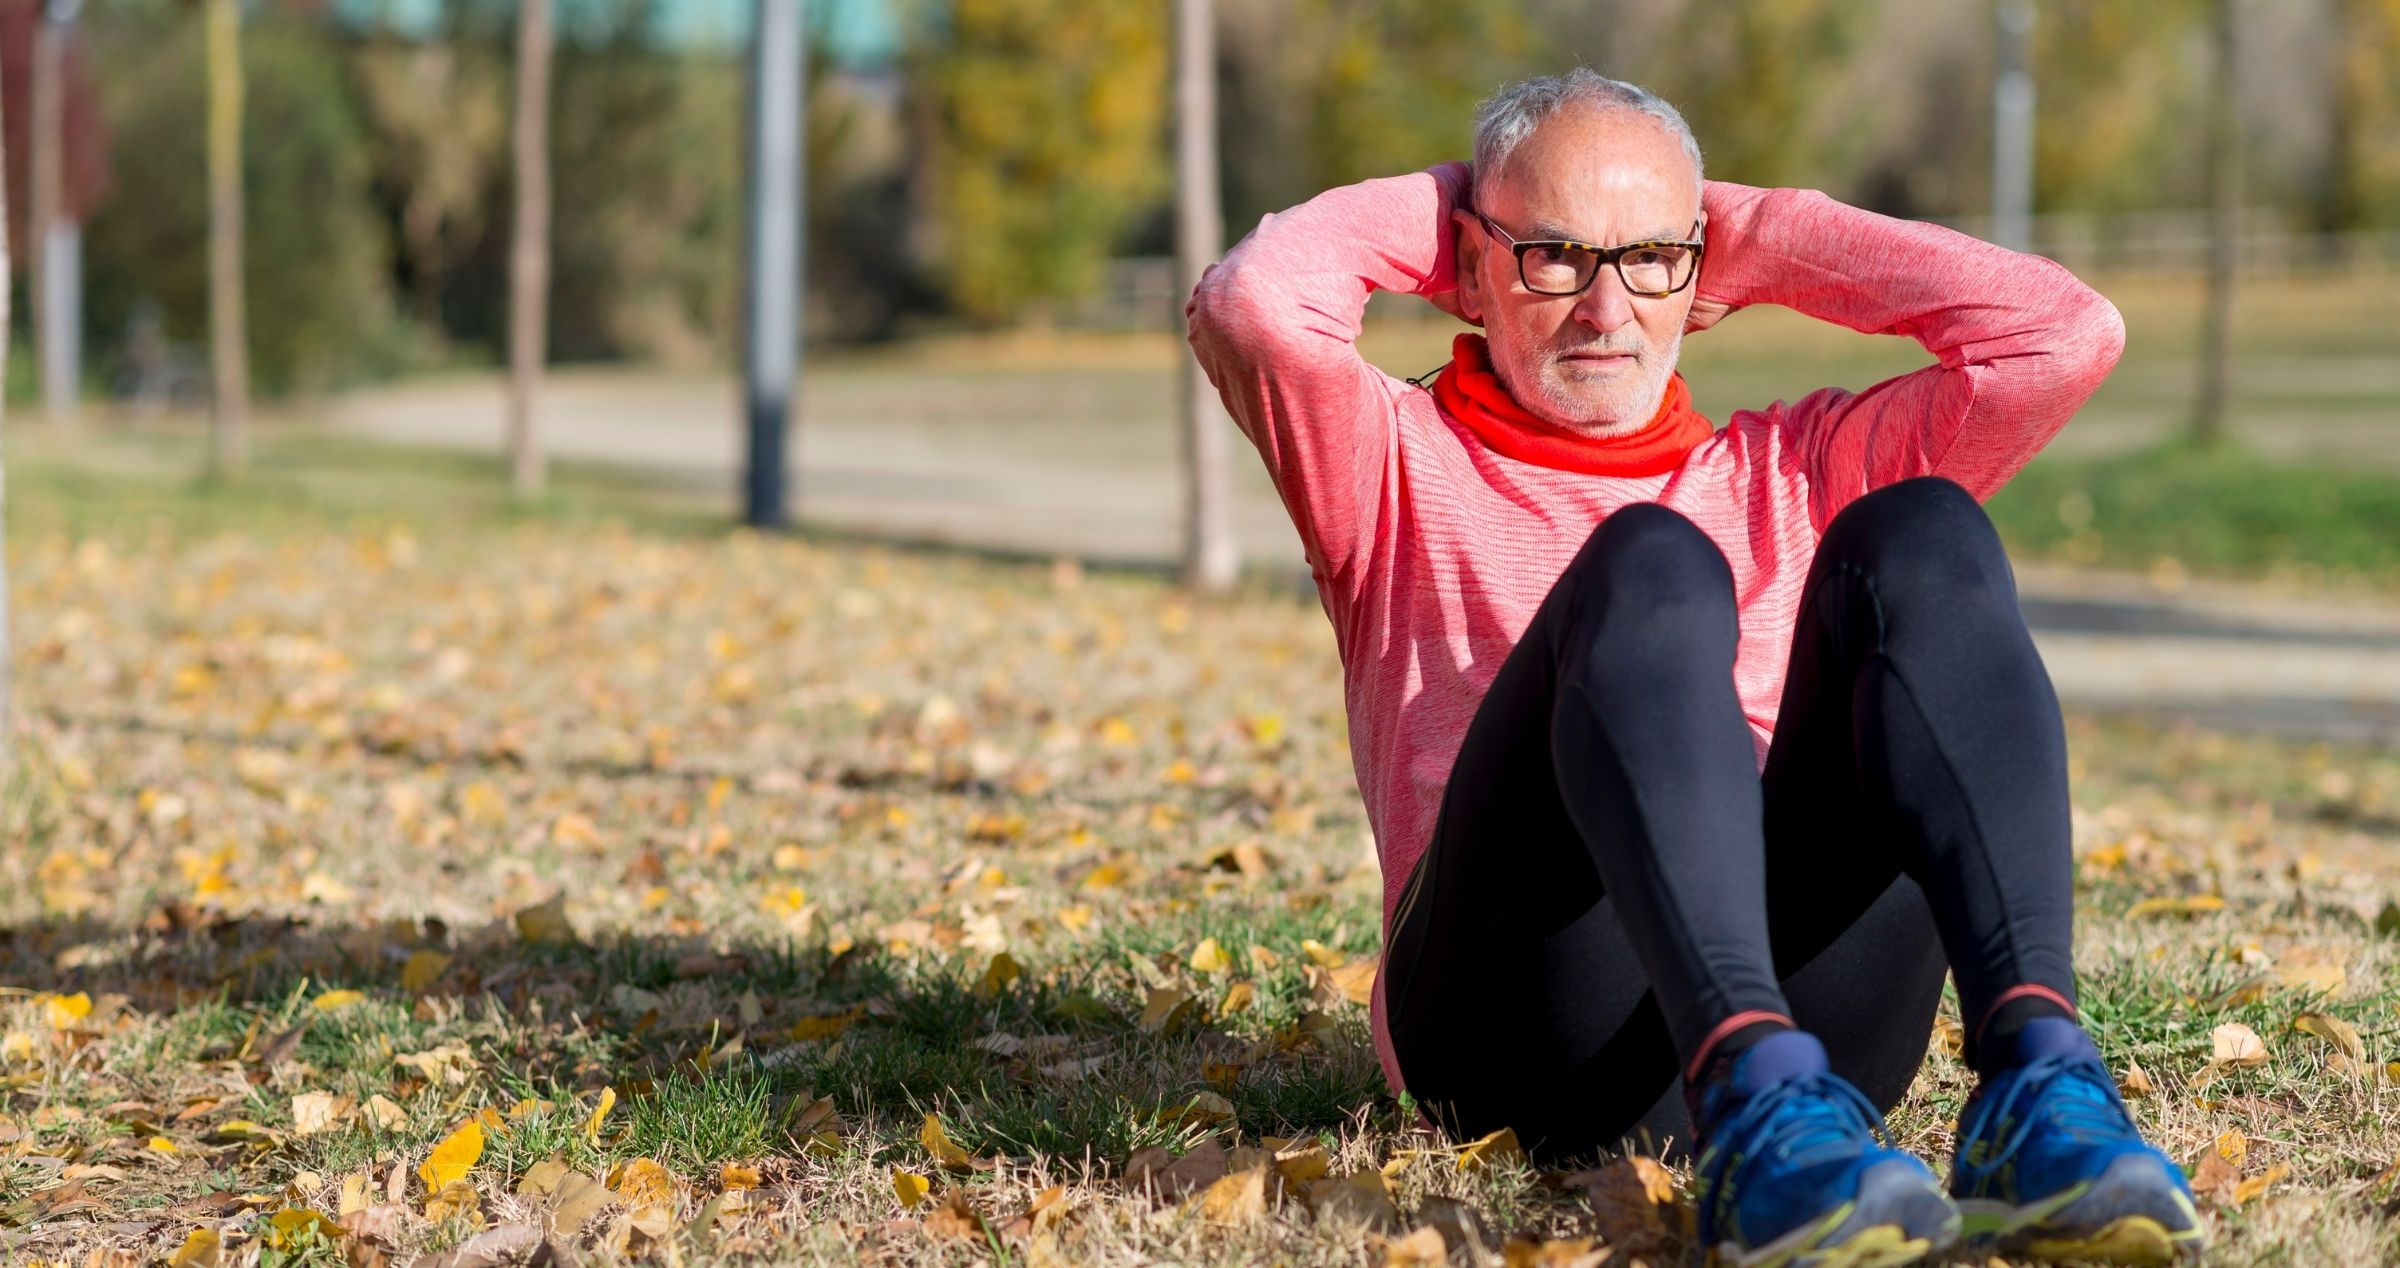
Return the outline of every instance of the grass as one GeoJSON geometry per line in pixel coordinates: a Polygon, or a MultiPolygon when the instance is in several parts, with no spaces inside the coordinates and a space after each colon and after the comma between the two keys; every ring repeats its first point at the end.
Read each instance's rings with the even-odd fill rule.
{"type": "Polygon", "coordinates": [[[2179,443],[2130,453],[2089,458],[2044,456],[2032,463],[1986,505],[2013,553],[2078,565],[2144,569],[2165,568],[2244,577],[2272,577],[2303,585],[2400,590],[2400,478],[2378,471],[2270,461],[2234,443],[2205,448],[2179,443]]]}
{"type": "MultiPolygon", "coordinates": [[[[614,1190],[605,1207],[564,1237],[589,1262],[1359,1263],[1429,1225],[1467,1262],[1498,1262],[1498,1243],[1642,1235],[1567,1179],[1515,1159],[1467,1170],[1382,1087],[1359,1008],[1324,971],[1375,957],[1378,884],[1351,781],[1335,662],[1319,610],[1278,591],[1199,603],[1149,578],[818,540],[709,535],[690,510],[575,468],[550,503],[512,510],[487,466],[269,436],[255,481],[231,491],[184,482],[170,448],[12,448],[11,543],[24,759],[0,807],[0,1243],[10,1262],[145,1262],[211,1230],[240,1262],[328,1264],[446,1249],[563,1209],[551,1162],[614,1190]],[[1356,1212],[1295,1180],[1281,1203],[1157,1201],[1123,1178],[1145,1151],[1253,1150],[1268,1142],[1365,1182],[1377,1200],[1356,1212]],[[453,1199],[436,1203],[416,1169],[469,1121],[488,1138],[453,1199]],[[905,1209],[894,1173],[926,1178],[932,1197],[905,1209]],[[338,1219],[341,1234],[274,1219],[302,1209],[338,1219]]],[[[2138,1061],[2156,1087],[2134,1107],[2179,1160],[2238,1130],[2263,1193],[2208,1204],[2224,1264],[2379,1262],[2400,1253],[2380,1174],[2400,1151],[2392,1082],[2400,967],[2376,914],[2400,889],[2400,756],[2071,717],[2084,995],[2111,1064],[2138,1061]],[[2215,1026],[2251,1027],[2271,1058],[2201,1086],[2215,1026]],[[2294,1019],[2311,1010],[2350,1021],[2365,1049],[2348,1070],[2294,1019]],[[2129,918],[2141,898],[2217,894],[2221,911],[2129,918]],[[2315,956],[2342,967],[2329,996],[2276,977],[2315,956]]],[[[1968,1076],[1938,1045],[1893,1127],[1941,1159],[1968,1076]]]]}

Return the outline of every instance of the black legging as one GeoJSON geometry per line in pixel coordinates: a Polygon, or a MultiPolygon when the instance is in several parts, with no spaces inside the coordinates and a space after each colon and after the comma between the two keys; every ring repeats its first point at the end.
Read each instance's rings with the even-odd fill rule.
{"type": "Polygon", "coordinates": [[[1658,1143],[1691,1144],[1679,1079],[1716,1030],[1748,1012],[1783,1014],[1824,1040],[1834,1067],[1887,1111],[1908,1089],[1928,1042],[1945,969],[1953,970],[1970,1032],[2005,992],[2030,983],[2072,1001],[2070,824],[2065,743],[2059,705],[2018,608],[2013,575],[1994,529],[1972,497],[1951,481],[1920,477],[1860,496],[1827,526],[1805,584],[1775,736],[1761,777],[1731,674],[1738,634],[1732,575],[1723,553],[1688,519],[1655,503],[1630,506],[1606,518],[1559,579],[1497,675],[1463,740],[1436,828],[1389,932],[1389,1020],[1406,1085],[1440,1124],[1470,1137],[1507,1125],[1544,1156],[1589,1154],[1642,1127],[1658,1143]]]}

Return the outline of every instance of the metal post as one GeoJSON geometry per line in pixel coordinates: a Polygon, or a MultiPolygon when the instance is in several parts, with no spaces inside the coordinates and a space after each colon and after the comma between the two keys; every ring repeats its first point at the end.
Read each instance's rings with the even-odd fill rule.
{"type": "Polygon", "coordinates": [[[80,392],[80,231],[66,202],[64,100],[65,62],[81,0],[46,0],[37,24],[33,51],[29,247],[36,356],[44,412],[54,424],[73,420],[80,392]]]}
{"type": "MultiPolygon", "coordinates": [[[[1222,251],[1223,230],[1218,164],[1212,0],[1176,0],[1176,128],[1178,305],[1194,291],[1202,272],[1222,251]]],[[[1217,395],[1187,348],[1182,358],[1181,393],[1186,472],[1185,580],[1196,589],[1212,593],[1229,589],[1239,577],[1239,547],[1233,531],[1226,417],[1217,395]]]]}
{"type": "Polygon", "coordinates": [[[803,95],[802,30],[803,0],[757,0],[751,64],[748,187],[749,212],[745,306],[745,398],[748,435],[744,522],[754,527],[779,528],[788,524],[786,441],[799,365],[800,340],[803,95]]]}
{"type": "Polygon", "coordinates": [[[1991,231],[1994,243],[2021,251],[2030,250],[2034,175],[2035,84],[2029,68],[2029,43],[2036,12],[2032,0],[1999,0],[1995,12],[1999,64],[1994,89],[1991,231]]]}

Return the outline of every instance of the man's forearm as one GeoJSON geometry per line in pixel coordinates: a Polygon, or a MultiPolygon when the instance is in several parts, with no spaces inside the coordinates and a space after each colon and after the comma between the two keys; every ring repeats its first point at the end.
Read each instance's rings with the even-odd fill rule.
{"type": "Polygon", "coordinates": [[[1343,355],[1358,336],[1368,296],[1377,289],[1430,295],[1455,288],[1451,211],[1467,194],[1466,166],[1452,162],[1426,172],[1373,180],[1331,190],[1297,207],[1269,217],[1205,275],[1188,308],[1194,344],[1206,365],[1214,354],[1265,353],[1304,359],[1343,355]]]}
{"type": "Polygon", "coordinates": [[[2088,338],[2095,326],[2115,326],[2117,316],[2106,300],[2052,261],[2000,247],[1938,226],[1889,218],[1842,204],[1812,190],[1756,188],[1710,181],[1705,192],[1709,247],[1699,285],[1702,298],[1736,308],[1759,303],[1778,304],[1861,332],[1911,335],[1951,368],[2023,354],[2093,353],[2090,369],[2103,376],[2115,359],[2109,340],[2088,338]]]}

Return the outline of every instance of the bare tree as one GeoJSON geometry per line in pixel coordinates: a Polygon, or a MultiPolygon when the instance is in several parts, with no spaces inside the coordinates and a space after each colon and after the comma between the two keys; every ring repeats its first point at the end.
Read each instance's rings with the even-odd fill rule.
{"type": "Polygon", "coordinates": [[[510,378],[508,438],[514,494],[524,497],[539,495],[546,485],[546,462],[538,427],[538,396],[545,359],[551,208],[548,150],[549,88],[552,52],[551,0],[521,0],[518,40],[514,148],[515,215],[510,266],[510,378]]]}
{"type": "MultiPolygon", "coordinates": [[[[5,787],[14,773],[13,754],[12,646],[10,638],[9,586],[6,559],[5,459],[0,459],[0,787],[5,787]]],[[[0,350],[7,346],[9,334],[10,264],[7,236],[6,181],[0,179],[0,350]]],[[[0,173],[6,170],[4,140],[0,140],[0,173]]],[[[5,396],[0,393],[0,414],[4,414],[5,396]]],[[[0,139],[5,137],[5,127],[0,125],[0,139]]]]}
{"type": "Polygon", "coordinates": [[[2192,428],[2194,443],[2213,446],[2224,439],[2232,351],[2230,341],[2235,265],[2237,204],[2240,190],[2238,166],[2239,137],[2236,93],[2238,29],[2235,0],[2211,0],[2212,57],[2206,119],[2207,261],[2198,367],[2199,377],[2192,428]]]}
{"type": "Polygon", "coordinates": [[[238,0],[207,0],[205,13],[208,114],[209,248],[213,389],[211,474],[228,480],[245,471],[248,459],[249,370],[244,299],[242,149],[243,90],[238,0]]]}
{"type": "MultiPolygon", "coordinates": [[[[1181,298],[1196,288],[1202,271],[1221,253],[1223,234],[1216,125],[1214,11],[1212,0],[1176,0],[1176,89],[1177,251],[1181,298]]],[[[1227,425],[1218,397],[1187,348],[1182,360],[1183,431],[1186,465],[1186,521],[1184,564],[1186,583],[1203,592],[1224,592],[1238,579],[1239,546],[1233,532],[1227,425]]]]}

